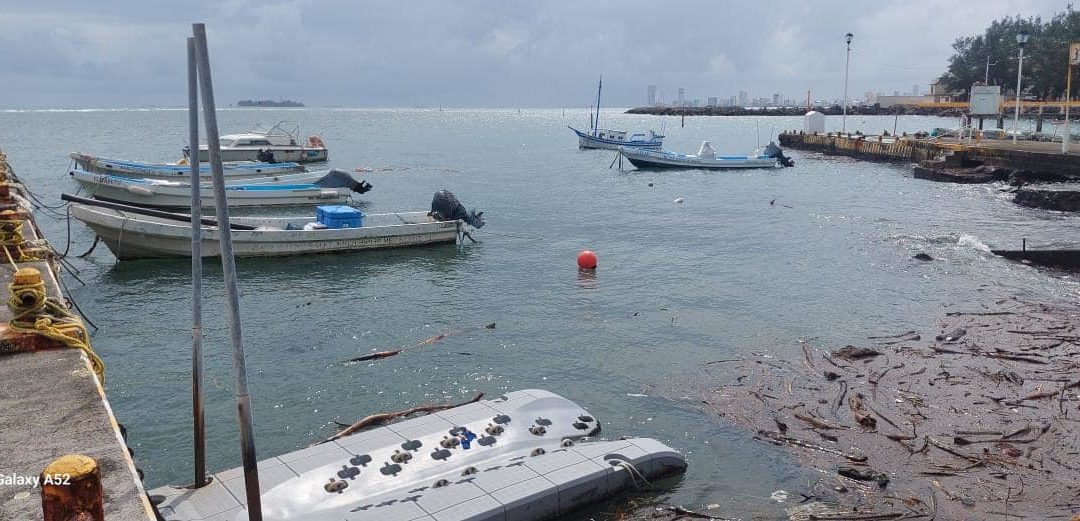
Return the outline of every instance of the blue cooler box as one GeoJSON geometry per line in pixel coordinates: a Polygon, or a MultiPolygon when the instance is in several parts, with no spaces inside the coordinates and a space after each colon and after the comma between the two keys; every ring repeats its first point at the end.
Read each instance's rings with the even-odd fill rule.
{"type": "Polygon", "coordinates": [[[329,229],[352,228],[358,228],[363,226],[363,212],[353,207],[341,205],[317,206],[317,222],[323,224],[329,229]]]}

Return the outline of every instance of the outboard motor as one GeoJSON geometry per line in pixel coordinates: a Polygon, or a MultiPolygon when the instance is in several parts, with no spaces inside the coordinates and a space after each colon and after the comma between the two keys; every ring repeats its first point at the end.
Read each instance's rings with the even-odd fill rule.
{"type": "Polygon", "coordinates": [[[483,212],[475,209],[468,213],[463,204],[450,192],[446,190],[440,190],[434,194],[429,215],[440,221],[447,221],[462,220],[468,224],[478,229],[483,227],[485,223],[483,219],[483,212]]]}
{"type": "Polygon", "coordinates": [[[269,163],[277,163],[277,162],[272,151],[268,149],[260,149],[255,158],[260,162],[269,163]]]}
{"type": "Polygon", "coordinates": [[[763,156],[777,159],[781,166],[786,167],[791,167],[795,165],[794,160],[784,155],[782,150],[775,142],[771,141],[765,148],[763,152],[763,156]]]}
{"type": "Polygon", "coordinates": [[[327,174],[313,183],[322,188],[331,188],[348,187],[354,192],[361,194],[368,192],[372,189],[372,185],[366,181],[358,180],[349,173],[339,169],[331,169],[327,174]]]}

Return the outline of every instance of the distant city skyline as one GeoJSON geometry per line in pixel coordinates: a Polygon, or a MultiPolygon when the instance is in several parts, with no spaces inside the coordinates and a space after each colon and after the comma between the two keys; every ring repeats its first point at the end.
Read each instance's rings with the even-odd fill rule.
{"type": "Polygon", "coordinates": [[[645,0],[512,3],[371,0],[360,4],[346,0],[195,0],[182,6],[130,0],[44,0],[37,2],[7,2],[0,17],[0,108],[183,106],[185,102],[185,41],[193,21],[206,22],[218,100],[291,98],[310,106],[387,107],[585,107],[595,102],[596,78],[604,73],[604,106],[639,106],[648,85],[657,85],[657,97],[674,100],[682,87],[686,99],[751,100],[755,97],[802,99],[808,89],[816,100],[843,97],[844,33],[852,32],[850,92],[908,91],[907,85],[925,86],[945,70],[954,39],[983,32],[993,20],[1010,15],[1050,17],[1066,5],[1048,0],[986,0],[975,5],[939,0],[902,4],[853,4],[836,0],[797,5],[776,1],[718,4],[704,0],[685,0],[664,4],[667,11],[696,14],[669,24],[645,0]],[[724,20],[739,20],[717,32],[716,15],[723,11],[724,20]]]}

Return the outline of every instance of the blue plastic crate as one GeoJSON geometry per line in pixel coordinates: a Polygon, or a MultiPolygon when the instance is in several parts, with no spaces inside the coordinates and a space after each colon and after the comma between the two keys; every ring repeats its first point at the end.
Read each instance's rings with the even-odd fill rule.
{"type": "Polygon", "coordinates": [[[325,225],[328,229],[351,228],[358,228],[363,226],[363,212],[353,207],[341,205],[317,206],[317,222],[325,225]]]}

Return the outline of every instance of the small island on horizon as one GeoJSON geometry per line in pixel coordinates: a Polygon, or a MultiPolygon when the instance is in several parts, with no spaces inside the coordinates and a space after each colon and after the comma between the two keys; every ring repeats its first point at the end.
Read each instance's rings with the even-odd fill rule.
{"type": "Polygon", "coordinates": [[[237,107],[306,107],[303,103],[291,100],[281,100],[277,101],[269,100],[242,100],[237,102],[237,107]]]}

